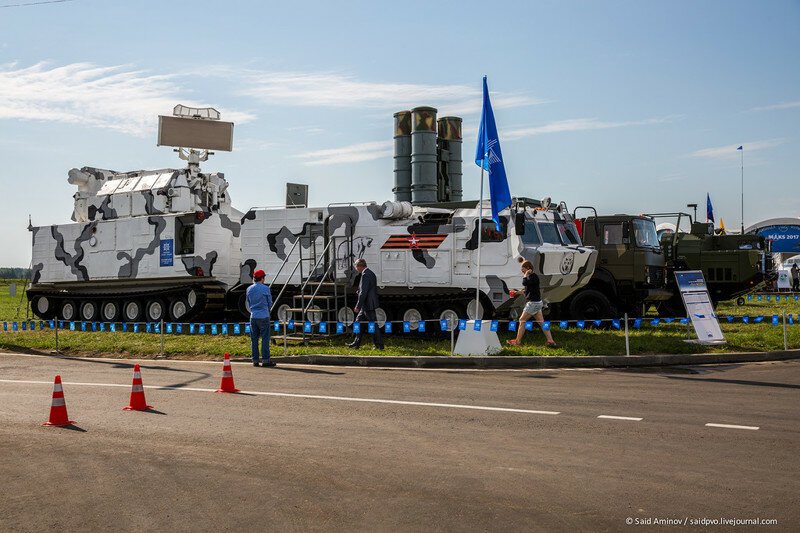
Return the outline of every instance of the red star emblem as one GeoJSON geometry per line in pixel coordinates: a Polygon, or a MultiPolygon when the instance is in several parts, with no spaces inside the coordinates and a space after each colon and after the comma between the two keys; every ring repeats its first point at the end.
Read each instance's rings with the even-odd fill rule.
{"type": "Polygon", "coordinates": [[[409,244],[410,248],[414,249],[418,248],[419,238],[418,240],[416,236],[413,232],[409,238],[409,244]]]}

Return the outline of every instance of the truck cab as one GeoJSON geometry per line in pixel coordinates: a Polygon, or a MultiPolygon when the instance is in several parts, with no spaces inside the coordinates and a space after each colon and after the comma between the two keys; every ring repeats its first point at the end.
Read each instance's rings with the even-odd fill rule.
{"type": "Polygon", "coordinates": [[[598,250],[598,260],[593,276],[586,287],[577,291],[559,307],[560,316],[578,319],[597,319],[615,317],[624,312],[634,315],[641,314],[647,304],[669,298],[670,294],[665,288],[665,259],[658,240],[654,220],[648,217],[622,214],[598,216],[595,211],[593,216],[576,220],[583,243],[598,250]]]}

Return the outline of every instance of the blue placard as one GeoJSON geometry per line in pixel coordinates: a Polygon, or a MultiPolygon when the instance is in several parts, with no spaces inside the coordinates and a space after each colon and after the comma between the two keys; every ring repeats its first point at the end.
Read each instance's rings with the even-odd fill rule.
{"type": "Polygon", "coordinates": [[[368,333],[375,333],[375,332],[376,323],[372,321],[369,322],[368,323],[368,333]]]}
{"type": "Polygon", "coordinates": [[[86,322],[81,322],[81,331],[85,332],[86,330],[87,332],[87,326],[86,322]]]}
{"type": "Polygon", "coordinates": [[[666,323],[669,324],[673,322],[674,320],[674,318],[663,318],[665,319],[661,319],[666,323]]]}
{"type": "Polygon", "coordinates": [[[528,331],[532,331],[533,327],[533,322],[531,321],[526,321],[525,324],[525,330],[528,331]]]}
{"type": "Polygon", "coordinates": [[[619,330],[621,326],[620,322],[621,321],[617,319],[613,319],[612,322],[612,327],[615,329],[619,330]]]}
{"type": "Polygon", "coordinates": [[[726,318],[729,323],[732,323],[734,320],[734,316],[728,315],[726,318]]]}
{"type": "Polygon", "coordinates": [[[167,323],[166,326],[166,333],[170,334],[173,333],[173,326],[171,323],[167,323]]]}
{"type": "Polygon", "coordinates": [[[767,301],[771,301],[771,295],[767,295],[766,298],[767,301]]]}
{"type": "Polygon", "coordinates": [[[27,329],[27,322],[23,321],[21,324],[21,329],[24,331],[28,330],[27,329]]]}
{"type": "Polygon", "coordinates": [[[757,298],[758,301],[762,301],[763,298],[762,295],[758,295],[757,298]]]}
{"type": "Polygon", "coordinates": [[[200,324],[198,328],[198,332],[199,334],[204,335],[205,333],[205,324],[200,324]]]}
{"type": "Polygon", "coordinates": [[[419,333],[423,333],[426,332],[426,326],[424,321],[420,321],[418,325],[418,331],[419,333]]]}
{"type": "Polygon", "coordinates": [[[792,314],[789,314],[788,317],[788,323],[793,326],[794,322],[792,314]]]}
{"type": "Polygon", "coordinates": [[[392,323],[388,321],[387,321],[384,326],[384,332],[388,334],[392,333],[392,323]]]}
{"type": "Polygon", "coordinates": [[[105,330],[105,323],[102,323],[102,321],[99,325],[99,331],[104,332],[105,330]]]}
{"type": "Polygon", "coordinates": [[[147,333],[151,333],[153,331],[153,327],[152,323],[148,323],[150,322],[146,323],[146,331],[147,333]]]}
{"type": "Polygon", "coordinates": [[[481,331],[482,327],[482,320],[476,320],[474,321],[473,330],[476,331],[481,331]]]}
{"type": "Polygon", "coordinates": [[[543,321],[542,326],[541,326],[543,331],[547,331],[551,329],[551,322],[549,321],[543,321]]]}
{"type": "Polygon", "coordinates": [[[211,324],[211,334],[213,335],[217,335],[218,333],[218,325],[216,324],[211,324]]]}
{"type": "Polygon", "coordinates": [[[763,316],[758,316],[754,318],[754,322],[757,323],[762,323],[765,317],[763,316]]]}
{"type": "Polygon", "coordinates": [[[177,334],[182,334],[182,324],[181,325],[180,323],[175,326],[177,334]]]}
{"type": "Polygon", "coordinates": [[[275,321],[273,324],[273,328],[274,332],[279,332],[280,330],[280,323],[279,321],[275,321]]]}
{"type": "Polygon", "coordinates": [[[189,325],[189,334],[194,334],[195,332],[195,325],[196,324],[192,323],[190,324],[189,325]]]}
{"type": "Polygon", "coordinates": [[[403,332],[406,333],[410,333],[411,328],[410,327],[410,322],[408,321],[404,321],[403,324],[403,332]]]}
{"type": "Polygon", "coordinates": [[[562,329],[567,329],[568,327],[568,321],[564,320],[563,320],[559,322],[559,327],[562,329]]]}
{"type": "Polygon", "coordinates": [[[161,326],[160,322],[156,322],[155,324],[154,322],[153,331],[156,333],[160,333],[161,331],[161,326]]]}
{"type": "Polygon", "coordinates": [[[55,321],[51,320],[49,323],[49,328],[51,329],[55,329],[56,325],[55,326],[55,321]]]}
{"type": "MultiPolygon", "coordinates": [[[[40,330],[44,330],[45,328],[44,322],[43,321],[39,321],[39,328],[40,330]]],[[[53,327],[52,325],[50,329],[53,329],[54,325],[53,327]]],[[[51,321],[50,323],[52,324],[53,322],[51,321]]],[[[788,300],[788,297],[787,298],[788,300]]]]}
{"type": "Polygon", "coordinates": [[[640,318],[636,318],[634,321],[634,328],[636,329],[640,329],[642,324],[642,319],[640,318]]]}
{"type": "Polygon", "coordinates": [[[778,326],[779,324],[779,316],[777,315],[773,315],[772,318],[772,325],[774,326],[778,326]]]}
{"type": "Polygon", "coordinates": [[[653,326],[657,326],[660,324],[660,320],[659,318],[655,318],[651,320],[651,325],[653,326]]]}
{"type": "Polygon", "coordinates": [[[448,321],[447,319],[440,319],[440,327],[441,331],[448,331],[449,328],[448,321]]]}
{"type": "MultiPolygon", "coordinates": [[[[323,321],[319,323],[319,333],[323,334],[327,333],[327,323],[323,321]]],[[[389,331],[387,332],[391,332],[391,327],[389,324],[389,331]]]]}
{"type": "Polygon", "coordinates": [[[689,320],[687,317],[684,317],[680,319],[680,323],[684,325],[688,324],[689,320]]]}
{"type": "Polygon", "coordinates": [[[291,331],[294,331],[295,327],[295,323],[294,319],[290,319],[287,324],[287,329],[291,331]]]}
{"type": "Polygon", "coordinates": [[[133,327],[133,331],[134,333],[138,333],[139,331],[139,325],[138,323],[134,323],[133,327]]]}
{"type": "Polygon", "coordinates": [[[59,321],[59,327],[60,329],[64,329],[64,321],[59,321]]]}
{"type": "Polygon", "coordinates": [[[306,333],[311,333],[312,331],[312,325],[310,321],[305,321],[303,325],[303,331],[306,333]]]}
{"type": "Polygon", "coordinates": [[[112,332],[116,332],[116,324],[114,323],[110,323],[109,328],[110,331],[112,332]]]}
{"type": "MultiPolygon", "coordinates": [[[[235,323],[237,324],[234,324],[234,334],[236,335],[240,335],[241,333],[241,326],[239,323],[235,323]]],[[[276,323],[277,325],[277,322],[276,323]]]]}
{"type": "Polygon", "coordinates": [[[748,294],[747,296],[747,300],[750,301],[752,300],[752,294],[748,294]]]}
{"type": "Polygon", "coordinates": [[[463,331],[466,330],[467,322],[468,321],[464,319],[460,319],[458,324],[459,330],[463,331]]]}
{"type": "Polygon", "coordinates": [[[344,332],[344,323],[340,322],[337,322],[336,325],[336,333],[339,334],[343,334],[344,332]]]}
{"type": "Polygon", "coordinates": [[[593,323],[595,327],[600,327],[602,323],[602,320],[594,320],[593,323]]]}
{"type": "Polygon", "coordinates": [[[517,322],[513,321],[509,321],[508,327],[508,331],[512,332],[516,332],[517,330],[517,322]]]}
{"type": "Polygon", "coordinates": [[[585,321],[581,320],[578,320],[576,324],[579,329],[584,329],[585,327],[585,321]]]}
{"type": "Polygon", "coordinates": [[[128,330],[128,324],[126,323],[122,323],[122,330],[123,332],[127,332],[128,330]]]}
{"type": "Polygon", "coordinates": [[[3,322],[3,327],[4,331],[8,331],[8,324],[7,322],[3,322]]]}
{"type": "Polygon", "coordinates": [[[245,326],[245,332],[246,334],[250,334],[252,329],[250,323],[246,323],[245,326]]]}
{"type": "Polygon", "coordinates": [[[160,267],[169,267],[173,266],[174,248],[174,243],[173,239],[160,239],[160,267]]]}
{"type": "Polygon", "coordinates": [[[229,330],[228,325],[227,323],[221,325],[221,334],[223,335],[227,335],[229,330]]]}
{"type": "Polygon", "coordinates": [[[490,331],[495,332],[497,332],[499,327],[499,321],[495,320],[492,320],[490,326],[490,331]]]}
{"type": "Polygon", "coordinates": [[[19,327],[17,322],[13,322],[12,325],[12,331],[18,331],[19,327]]]}
{"type": "Polygon", "coordinates": [[[748,324],[750,321],[750,317],[746,315],[742,317],[742,322],[746,324],[748,324]]]}
{"type": "Polygon", "coordinates": [[[96,322],[92,322],[91,325],[91,329],[93,332],[97,331],[98,325],[96,322]]]}
{"type": "Polygon", "coordinates": [[[355,334],[359,334],[361,331],[361,326],[359,322],[354,322],[352,328],[353,326],[353,331],[355,334]]]}

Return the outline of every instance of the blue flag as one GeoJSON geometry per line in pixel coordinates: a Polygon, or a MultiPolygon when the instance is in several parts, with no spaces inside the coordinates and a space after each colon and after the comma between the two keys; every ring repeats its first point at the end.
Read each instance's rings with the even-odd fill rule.
{"type": "Polygon", "coordinates": [[[710,199],[710,195],[711,194],[707,193],[707,221],[709,221],[713,223],[715,222],[713,211],[713,207],[710,199]]]}
{"type": "Polygon", "coordinates": [[[496,225],[497,230],[501,231],[499,212],[506,208],[511,206],[511,197],[505,170],[495,121],[490,101],[486,76],[483,77],[483,106],[476,150],[475,163],[489,173],[489,183],[492,218],[496,225]]]}

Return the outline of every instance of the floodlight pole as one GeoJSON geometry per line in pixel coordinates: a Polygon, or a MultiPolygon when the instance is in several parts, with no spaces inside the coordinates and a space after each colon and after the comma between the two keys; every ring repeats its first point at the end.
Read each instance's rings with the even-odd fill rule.
{"type": "Polygon", "coordinates": [[[743,165],[743,155],[744,151],[742,146],[740,150],[741,154],[741,234],[744,235],[744,186],[743,165]]]}

